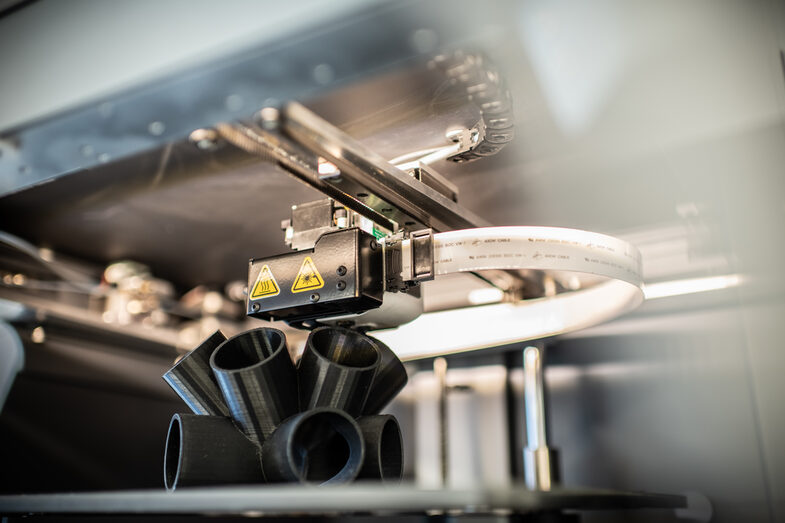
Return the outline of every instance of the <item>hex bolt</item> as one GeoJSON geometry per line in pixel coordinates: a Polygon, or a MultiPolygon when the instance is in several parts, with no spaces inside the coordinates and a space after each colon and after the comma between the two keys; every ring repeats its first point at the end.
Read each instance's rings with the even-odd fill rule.
{"type": "Polygon", "coordinates": [[[347,271],[347,268],[344,266],[342,265],[338,267],[336,271],[337,275],[342,276],[346,275],[347,271]]]}
{"type": "Polygon", "coordinates": [[[318,293],[314,293],[310,295],[310,301],[312,302],[316,302],[320,299],[320,295],[318,293]]]}
{"type": "Polygon", "coordinates": [[[346,282],[342,280],[341,280],[337,282],[336,286],[337,290],[342,291],[346,288],[346,282]]]}
{"type": "Polygon", "coordinates": [[[251,309],[255,312],[259,311],[260,309],[261,308],[259,303],[253,303],[251,309]]]}

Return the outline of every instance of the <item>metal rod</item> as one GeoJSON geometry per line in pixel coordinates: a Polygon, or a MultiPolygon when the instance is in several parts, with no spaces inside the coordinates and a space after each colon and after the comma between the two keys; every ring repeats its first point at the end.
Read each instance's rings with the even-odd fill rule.
{"type": "Polygon", "coordinates": [[[448,449],[447,426],[447,386],[446,382],[447,362],[445,358],[441,357],[435,359],[433,365],[435,374],[438,380],[439,388],[439,403],[438,407],[439,419],[440,445],[440,454],[442,485],[447,487],[449,470],[448,469],[448,449]]]}
{"type": "Polygon", "coordinates": [[[527,447],[534,449],[547,446],[543,392],[542,365],[540,350],[535,347],[527,347],[524,351],[524,396],[526,420],[527,442],[527,447]]]}
{"type": "Polygon", "coordinates": [[[531,345],[523,351],[524,379],[524,405],[526,421],[527,444],[524,450],[524,475],[526,484],[530,489],[546,491],[550,490],[555,480],[555,455],[547,445],[546,430],[546,418],[544,400],[544,387],[542,365],[542,350],[531,345]]]}

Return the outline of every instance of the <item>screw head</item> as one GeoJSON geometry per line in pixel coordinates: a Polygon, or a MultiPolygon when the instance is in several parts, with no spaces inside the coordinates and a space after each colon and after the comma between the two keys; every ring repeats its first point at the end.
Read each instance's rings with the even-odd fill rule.
{"type": "Polygon", "coordinates": [[[310,301],[315,303],[316,302],[320,299],[320,295],[318,293],[314,293],[310,295],[310,301]]]}
{"type": "Polygon", "coordinates": [[[275,107],[269,106],[264,108],[258,113],[257,117],[260,122],[262,127],[267,130],[273,130],[277,128],[279,124],[279,110],[275,107]]]}
{"type": "Polygon", "coordinates": [[[165,124],[160,121],[153,121],[148,126],[148,130],[151,135],[156,136],[161,136],[165,132],[166,128],[165,124]]]}
{"type": "Polygon", "coordinates": [[[260,310],[260,308],[261,308],[259,303],[253,303],[251,307],[254,312],[256,312],[260,310]]]}
{"type": "Polygon", "coordinates": [[[341,280],[337,282],[336,286],[337,290],[342,291],[346,288],[346,282],[342,280],[341,280]]]}
{"type": "Polygon", "coordinates": [[[346,275],[347,271],[347,268],[344,266],[342,265],[338,267],[336,271],[337,275],[342,276],[346,275]]]}
{"type": "Polygon", "coordinates": [[[195,129],[189,136],[189,140],[199,149],[205,151],[209,151],[215,149],[218,144],[218,133],[213,129],[195,129]]]}

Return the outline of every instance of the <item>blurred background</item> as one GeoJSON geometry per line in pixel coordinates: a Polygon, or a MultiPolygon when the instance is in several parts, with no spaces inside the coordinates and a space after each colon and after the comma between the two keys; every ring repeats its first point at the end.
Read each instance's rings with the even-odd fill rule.
{"type": "MultiPolygon", "coordinates": [[[[161,487],[164,439],[170,416],[184,408],[160,377],[175,359],[219,327],[228,335],[264,323],[244,317],[247,259],[288,252],[280,225],[296,205],[322,196],[273,165],[220,141],[192,134],[217,123],[250,118],[263,107],[295,99],[387,159],[443,145],[446,130],[473,126],[479,110],[432,62],[439,54],[481,52],[505,80],[513,102],[515,139],[496,154],[470,162],[434,164],[459,189],[458,203],[495,225],[538,225],[577,228],[616,236],[637,246],[642,253],[646,300],[638,309],[604,324],[543,339],[511,339],[499,346],[447,356],[447,418],[442,428],[436,415],[439,392],[432,361],[452,337],[489,328],[482,305],[503,299],[478,279],[437,279],[422,285],[426,313],[411,324],[378,335],[407,361],[409,385],[389,408],[401,421],[406,450],[405,478],[425,487],[472,488],[506,486],[522,481],[524,435],[522,350],[533,343],[544,351],[549,443],[559,449],[563,485],[671,493],[697,492],[711,502],[714,521],[785,521],[785,234],[785,3],[775,0],[678,2],[538,0],[500,2],[246,1],[0,1],[0,445],[0,491],[5,494],[161,487]],[[433,353],[410,353],[406,329],[440,311],[477,305],[473,320],[418,340],[433,353]],[[446,477],[438,449],[440,433],[447,437],[446,477]]],[[[300,350],[307,334],[283,325],[293,354],[300,350]]],[[[673,521],[674,512],[641,511],[634,520],[673,521]]],[[[588,513],[584,521],[630,521],[629,514],[588,513]]]]}

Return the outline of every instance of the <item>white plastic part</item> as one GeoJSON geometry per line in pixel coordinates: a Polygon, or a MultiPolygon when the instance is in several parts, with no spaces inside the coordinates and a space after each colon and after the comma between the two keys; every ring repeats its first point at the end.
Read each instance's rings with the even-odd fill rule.
{"type": "MultiPolygon", "coordinates": [[[[551,227],[510,226],[467,229],[434,234],[434,267],[436,275],[494,269],[529,269],[574,271],[602,276],[623,281],[639,288],[642,282],[640,252],[631,244],[610,236],[581,230],[551,227]]],[[[409,251],[410,245],[408,240],[403,242],[403,271],[404,277],[411,272],[409,251]]]]}
{"type": "MultiPolygon", "coordinates": [[[[494,269],[528,269],[568,271],[602,277],[603,281],[581,289],[543,298],[513,303],[503,303],[424,314],[414,321],[390,331],[373,334],[394,349],[402,359],[413,359],[504,345],[560,334],[602,323],[637,307],[643,300],[640,253],[633,245],[606,235],[576,229],[519,226],[480,228],[434,234],[434,268],[436,276],[453,273],[494,269]]],[[[411,273],[409,244],[403,242],[403,278],[411,273]]]]}
{"type": "Polygon", "coordinates": [[[339,325],[347,320],[372,329],[385,329],[401,325],[410,322],[423,314],[423,301],[421,297],[403,293],[384,292],[382,306],[359,314],[352,314],[320,318],[318,322],[328,325],[339,325]]]}

